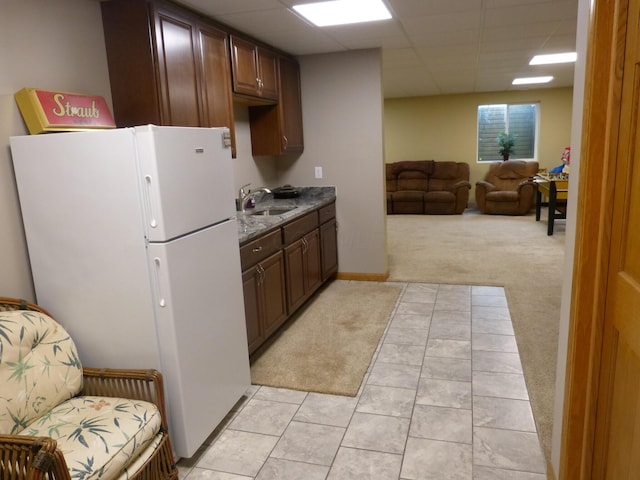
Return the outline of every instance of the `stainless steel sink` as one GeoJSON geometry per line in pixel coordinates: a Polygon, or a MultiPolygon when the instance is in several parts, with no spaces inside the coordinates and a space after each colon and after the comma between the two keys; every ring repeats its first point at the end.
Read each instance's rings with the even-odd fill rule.
{"type": "Polygon", "coordinates": [[[281,215],[295,209],[297,207],[268,207],[266,208],[258,209],[246,212],[247,214],[252,215],[273,216],[271,215],[281,215]]]}

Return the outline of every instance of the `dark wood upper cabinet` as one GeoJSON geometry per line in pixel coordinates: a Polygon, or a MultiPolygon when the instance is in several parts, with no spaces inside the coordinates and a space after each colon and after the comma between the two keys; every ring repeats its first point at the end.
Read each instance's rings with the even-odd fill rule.
{"type": "Polygon", "coordinates": [[[115,120],[118,126],[132,126],[150,123],[162,125],[216,127],[229,127],[232,135],[232,150],[235,154],[233,111],[228,50],[228,37],[226,33],[207,23],[205,19],[187,10],[168,2],[152,0],[111,0],[101,3],[104,30],[115,120]]]}
{"type": "Polygon", "coordinates": [[[198,63],[198,56],[197,38],[194,24],[185,19],[181,19],[172,12],[167,12],[158,7],[155,11],[155,38],[159,72],[158,81],[160,92],[161,117],[163,125],[188,126],[203,126],[203,120],[200,106],[200,80],[197,73],[198,63]]]}
{"type": "Polygon", "coordinates": [[[195,12],[166,0],[108,0],[101,3],[106,48],[115,121],[119,127],[149,124],[182,126],[227,127],[231,134],[232,156],[236,156],[234,120],[234,101],[249,106],[251,129],[252,151],[254,155],[277,155],[303,152],[303,140],[300,77],[298,63],[283,52],[269,48],[195,12]]]}
{"type": "Polygon", "coordinates": [[[231,49],[233,91],[237,99],[248,104],[257,103],[275,103],[278,99],[277,55],[269,50],[232,34],[230,38],[231,49]]]}
{"type": "Polygon", "coordinates": [[[278,60],[279,100],[278,105],[258,106],[250,107],[252,150],[253,155],[279,155],[289,153],[299,153],[303,151],[304,146],[302,118],[300,76],[298,63],[294,60],[280,55],[278,60]]]}
{"type": "Polygon", "coordinates": [[[235,158],[235,135],[233,111],[233,101],[231,87],[231,72],[229,56],[229,42],[227,33],[209,26],[198,26],[198,32],[202,58],[201,95],[203,106],[203,126],[210,127],[224,125],[230,128],[233,155],[235,158]]]}

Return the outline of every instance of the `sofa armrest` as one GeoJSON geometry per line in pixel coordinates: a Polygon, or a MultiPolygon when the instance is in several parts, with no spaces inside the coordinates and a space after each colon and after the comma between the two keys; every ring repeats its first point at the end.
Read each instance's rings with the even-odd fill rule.
{"type": "Polygon", "coordinates": [[[455,194],[456,192],[462,188],[469,190],[471,189],[471,185],[469,181],[463,180],[461,180],[449,186],[448,190],[455,194]]]}

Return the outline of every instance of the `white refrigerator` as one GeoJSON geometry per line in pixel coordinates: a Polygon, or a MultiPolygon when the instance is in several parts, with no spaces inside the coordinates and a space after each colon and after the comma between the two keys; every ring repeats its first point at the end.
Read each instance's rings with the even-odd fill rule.
{"type": "Polygon", "coordinates": [[[160,127],[149,125],[135,128],[11,137],[10,144],[37,300],[69,331],[78,348],[81,361],[88,366],[120,368],[158,368],[164,375],[171,441],[178,457],[191,457],[249,387],[250,378],[235,206],[235,195],[231,154],[225,140],[225,128],[160,127]]]}

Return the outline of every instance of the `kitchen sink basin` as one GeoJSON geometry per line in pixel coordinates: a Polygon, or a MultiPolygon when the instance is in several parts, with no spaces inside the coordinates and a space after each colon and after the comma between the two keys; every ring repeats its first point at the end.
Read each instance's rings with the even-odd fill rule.
{"type": "Polygon", "coordinates": [[[297,207],[268,207],[266,208],[258,209],[251,211],[245,212],[251,215],[259,215],[266,216],[277,215],[281,215],[295,209],[297,207]]]}

